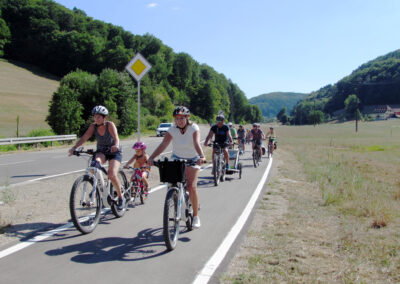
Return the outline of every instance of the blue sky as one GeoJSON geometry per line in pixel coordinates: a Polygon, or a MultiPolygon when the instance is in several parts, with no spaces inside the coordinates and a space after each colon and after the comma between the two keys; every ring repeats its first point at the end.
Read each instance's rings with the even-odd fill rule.
{"type": "Polygon", "coordinates": [[[328,84],[333,84],[348,75],[362,64],[377,57],[400,48],[400,1],[392,0],[246,0],[122,0],[54,0],[70,9],[76,7],[84,11],[90,17],[120,26],[134,34],[151,33],[175,51],[188,53],[200,64],[205,63],[237,84],[245,93],[248,98],[275,91],[312,92],[328,84]]]}

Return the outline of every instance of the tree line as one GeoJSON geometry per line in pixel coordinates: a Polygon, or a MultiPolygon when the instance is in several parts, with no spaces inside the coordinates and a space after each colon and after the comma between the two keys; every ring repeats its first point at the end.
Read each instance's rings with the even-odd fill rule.
{"type": "Polygon", "coordinates": [[[361,118],[363,107],[367,105],[392,104],[400,104],[400,49],[381,56],[362,65],[350,74],[333,85],[328,85],[312,93],[294,107],[290,115],[285,114],[289,124],[308,124],[319,123],[336,119],[354,119],[356,115],[361,118]],[[341,110],[340,114],[335,116],[335,113],[341,110]]]}
{"type": "Polygon", "coordinates": [[[84,11],[76,8],[71,10],[50,0],[0,0],[0,56],[36,65],[51,73],[62,77],[59,89],[54,93],[49,108],[48,123],[57,134],[81,132],[88,122],[88,110],[96,104],[103,104],[111,110],[112,118],[116,121],[118,130],[127,135],[136,129],[137,104],[137,94],[136,83],[124,72],[124,67],[138,51],[152,64],[152,70],[141,80],[141,95],[143,102],[144,125],[153,128],[161,121],[171,120],[171,110],[174,105],[184,105],[190,108],[197,120],[212,122],[219,110],[223,110],[228,120],[239,123],[259,121],[263,118],[258,106],[250,105],[243,91],[233,82],[207,65],[198,63],[187,53],[176,53],[151,34],[135,35],[117,26],[88,17],[84,11]],[[65,118],[60,121],[64,113],[72,122],[67,122],[65,118]]]}

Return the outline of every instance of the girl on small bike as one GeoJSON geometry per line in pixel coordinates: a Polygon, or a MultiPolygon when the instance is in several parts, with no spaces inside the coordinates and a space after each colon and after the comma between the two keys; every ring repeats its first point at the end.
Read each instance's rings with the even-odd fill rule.
{"type": "Polygon", "coordinates": [[[82,137],[78,141],[69,151],[70,157],[76,149],[87,141],[91,137],[95,135],[97,142],[97,146],[95,160],[92,161],[92,166],[101,167],[99,166],[109,160],[108,176],[117,192],[118,198],[118,205],[119,209],[125,208],[125,199],[122,195],[121,184],[117,174],[122,160],[122,151],[116,126],[113,122],[107,121],[108,111],[104,106],[98,105],[93,108],[91,113],[92,113],[94,121],[89,127],[82,137]]]}
{"type": "Polygon", "coordinates": [[[198,214],[199,196],[198,198],[197,185],[198,176],[200,169],[200,165],[206,160],[202,149],[200,145],[200,130],[197,124],[194,123],[189,120],[190,114],[189,109],[183,106],[177,106],[173,112],[173,115],[175,119],[175,126],[170,127],[161,143],[151,155],[148,161],[149,166],[153,165],[153,160],[165,150],[172,140],[173,149],[172,154],[172,159],[184,159],[190,162],[196,162],[196,166],[186,166],[186,182],[189,193],[189,197],[193,207],[193,221],[192,226],[197,229],[201,226],[198,214]]]}
{"type": "MultiPolygon", "coordinates": [[[[135,161],[134,166],[132,167],[141,169],[141,178],[146,188],[145,187],[145,191],[147,194],[150,190],[150,188],[148,182],[149,175],[150,171],[150,168],[147,163],[149,157],[146,153],[145,151],[147,147],[145,143],[141,142],[136,142],[132,147],[135,151],[136,152],[134,156],[125,164],[124,168],[128,168],[131,163],[135,161]]],[[[131,181],[133,181],[135,173],[134,172],[131,178],[131,181]]]]}

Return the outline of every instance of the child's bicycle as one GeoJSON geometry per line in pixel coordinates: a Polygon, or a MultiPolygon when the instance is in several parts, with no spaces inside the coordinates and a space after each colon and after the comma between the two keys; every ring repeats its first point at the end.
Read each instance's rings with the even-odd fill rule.
{"type": "Polygon", "coordinates": [[[136,200],[140,199],[141,204],[144,204],[148,196],[148,192],[146,187],[143,182],[142,173],[141,168],[127,167],[127,169],[132,169],[133,171],[132,175],[133,173],[132,179],[129,184],[128,187],[128,194],[129,198],[127,201],[132,203],[133,205],[136,200]]]}
{"type": "MultiPolygon", "coordinates": [[[[82,147],[72,153],[73,155],[80,156],[83,154],[90,157],[89,162],[89,166],[85,171],[84,175],[77,178],[74,183],[71,190],[69,203],[71,218],[76,228],[84,234],[91,233],[96,227],[99,221],[102,207],[111,207],[111,210],[116,217],[121,217],[125,214],[126,208],[118,209],[116,200],[117,198],[117,193],[108,177],[107,172],[102,166],[99,167],[95,165],[94,160],[96,153],[93,149],[89,149],[85,152],[82,147]]],[[[118,174],[118,178],[120,179],[124,196],[128,183],[125,175],[123,171],[119,169],[118,174]]]]}

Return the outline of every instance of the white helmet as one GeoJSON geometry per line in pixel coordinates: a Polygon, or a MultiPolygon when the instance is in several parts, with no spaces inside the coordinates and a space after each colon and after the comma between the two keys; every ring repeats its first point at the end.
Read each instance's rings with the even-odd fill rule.
{"type": "Polygon", "coordinates": [[[98,114],[106,116],[108,115],[108,111],[106,107],[100,105],[93,107],[91,114],[92,112],[92,115],[98,114]]]}
{"type": "Polygon", "coordinates": [[[232,126],[232,122],[230,122],[229,121],[228,126],[232,126]]]}

